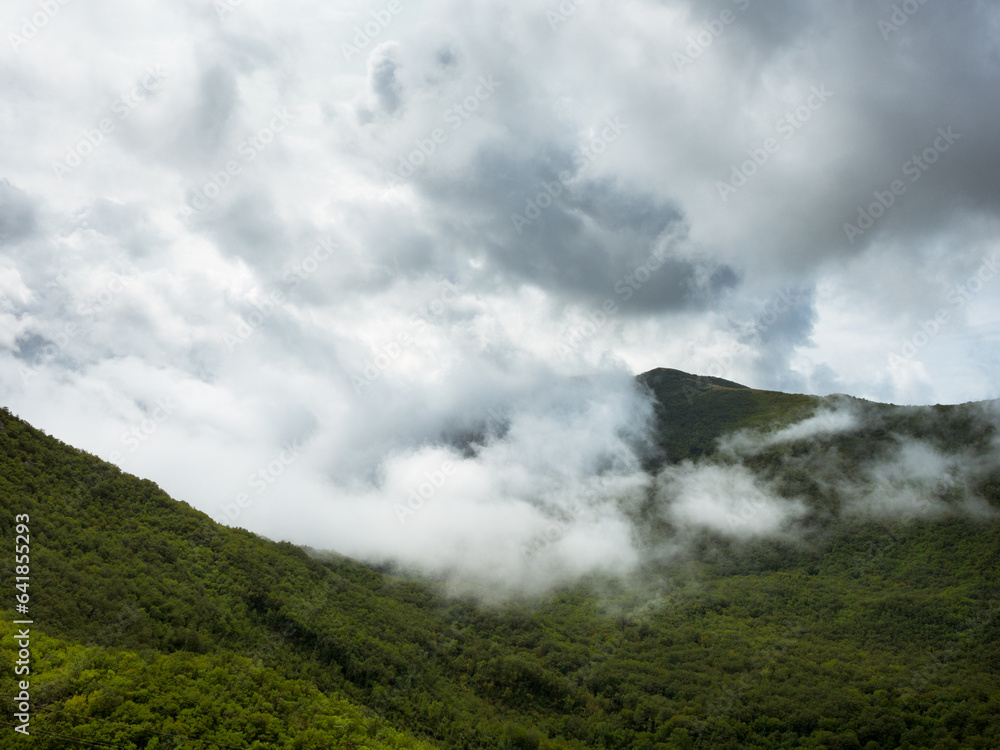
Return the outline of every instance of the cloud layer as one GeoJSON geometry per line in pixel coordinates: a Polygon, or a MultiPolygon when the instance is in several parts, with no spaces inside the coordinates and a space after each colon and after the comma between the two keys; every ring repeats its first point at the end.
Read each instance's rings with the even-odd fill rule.
{"type": "MultiPolygon", "coordinates": [[[[236,2],[41,4],[19,0],[4,6],[0,120],[10,146],[0,158],[0,402],[59,437],[161,483],[170,492],[217,517],[275,536],[400,556],[442,570],[461,558],[456,540],[518,547],[515,530],[552,521],[515,477],[524,470],[548,497],[603,476],[597,456],[633,455],[609,438],[638,424],[627,376],[664,365],[764,387],[915,403],[952,402],[997,397],[999,174],[997,4],[921,4],[900,16],[893,2],[602,2],[475,6],[450,0],[266,5],[236,2]],[[448,459],[462,470],[409,524],[457,529],[453,537],[404,535],[392,507],[417,479],[448,459]],[[578,414],[556,395],[578,376],[604,377],[606,396],[576,394],[595,411],[578,414]],[[488,409],[511,413],[504,436],[489,437],[488,409]],[[268,491],[246,508],[237,504],[255,474],[268,491]],[[483,525],[462,518],[460,496],[489,516],[483,525]],[[595,431],[581,446],[571,433],[595,431]]],[[[548,547],[564,551],[551,565],[583,570],[602,524],[624,538],[616,510],[587,515],[548,547]]],[[[762,489],[742,475],[712,475],[720,486],[762,489]]],[[[617,469],[614,478],[637,493],[631,470],[617,469]]]]}

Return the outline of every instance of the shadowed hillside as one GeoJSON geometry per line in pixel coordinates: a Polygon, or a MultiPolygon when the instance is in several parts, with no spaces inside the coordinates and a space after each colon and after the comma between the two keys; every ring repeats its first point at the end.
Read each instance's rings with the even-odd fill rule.
{"type": "Polygon", "coordinates": [[[639,375],[636,380],[655,396],[657,424],[656,442],[662,452],[661,459],[671,462],[706,455],[712,452],[719,437],[736,429],[763,425],[773,422],[787,422],[801,416],[822,401],[818,397],[752,389],[734,382],[712,377],[691,375],[675,369],[658,368],[639,375]]]}

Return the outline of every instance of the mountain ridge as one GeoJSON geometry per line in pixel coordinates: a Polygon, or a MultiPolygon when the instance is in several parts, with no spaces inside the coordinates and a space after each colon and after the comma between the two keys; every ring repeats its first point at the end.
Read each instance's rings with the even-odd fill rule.
{"type": "MultiPolygon", "coordinates": [[[[677,525],[664,489],[635,511],[653,555],[627,580],[598,576],[490,607],[419,578],[388,574],[346,557],[315,556],[303,548],[219,524],[145,480],[55,439],[0,409],[0,518],[9,531],[19,513],[31,516],[33,649],[32,706],[38,747],[65,747],[70,740],[137,748],[164,747],[181,735],[207,746],[300,747],[526,748],[530,749],[768,747],[852,748],[993,747],[1000,745],[1000,639],[997,629],[1000,534],[997,525],[959,512],[895,521],[850,514],[824,483],[847,471],[876,469],[897,454],[900,434],[941,450],[953,445],[978,456],[992,456],[996,427],[981,419],[982,405],[891,407],[866,402],[857,428],[828,437],[757,443],[738,463],[716,452],[718,434],[776,435],[815,416],[825,399],[713,384],[688,402],[684,372],[652,371],[637,381],[656,395],[664,454],[655,470],[674,476],[737,470],[776,490],[776,500],[802,498],[821,534],[753,538],[703,530],[689,537],[683,556],[657,553],[677,525]]],[[[969,490],[1000,508],[1000,471],[976,476],[969,490]]],[[[12,698],[16,643],[3,639],[0,694],[12,698]]],[[[945,486],[933,502],[958,509],[963,498],[945,486]]]]}

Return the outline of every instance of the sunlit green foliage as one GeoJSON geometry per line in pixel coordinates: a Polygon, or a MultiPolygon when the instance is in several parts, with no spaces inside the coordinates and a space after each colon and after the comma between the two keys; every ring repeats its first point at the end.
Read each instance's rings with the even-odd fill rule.
{"type": "MultiPolygon", "coordinates": [[[[386,723],[343,699],[323,694],[307,681],[290,680],[252,660],[225,651],[205,656],[183,651],[165,654],[81,646],[45,636],[35,627],[32,634],[33,675],[29,676],[35,711],[29,726],[34,748],[66,748],[75,744],[110,743],[121,748],[210,747],[324,749],[334,747],[429,750],[434,746],[393,731],[386,723]]],[[[9,691],[16,648],[11,640],[16,626],[4,623],[0,625],[0,656],[5,694],[9,691]]]]}

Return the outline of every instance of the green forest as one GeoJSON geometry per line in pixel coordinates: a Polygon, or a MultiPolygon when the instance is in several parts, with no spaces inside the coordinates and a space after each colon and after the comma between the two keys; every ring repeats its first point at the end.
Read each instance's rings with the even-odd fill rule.
{"type": "MultiPolygon", "coordinates": [[[[746,467],[809,506],[798,538],[740,541],[704,531],[681,557],[655,554],[672,530],[655,495],[633,512],[637,533],[651,554],[629,579],[595,576],[536,597],[516,597],[499,606],[448,594],[440,582],[223,526],[153,484],[47,435],[5,410],[0,411],[0,513],[7,551],[0,686],[7,708],[0,747],[227,748],[382,748],[569,749],[816,748],[862,750],[1000,747],[1000,529],[988,514],[886,519],[848,513],[831,476],[851,476],[907,434],[985,465],[969,494],[1000,511],[996,430],[975,404],[944,407],[896,407],[854,400],[863,426],[829,439],[770,444],[746,458],[746,467]],[[18,514],[31,516],[31,739],[15,734],[14,532],[18,514]]],[[[679,462],[726,461],[717,440],[737,429],[776,430],[805,418],[831,399],[754,390],[726,381],[659,369],[637,379],[657,399],[655,437],[644,468],[652,474],[679,462]]],[[[963,501],[951,489],[938,498],[947,508],[963,501]]]]}

